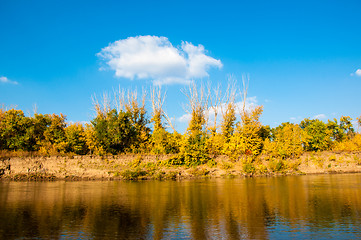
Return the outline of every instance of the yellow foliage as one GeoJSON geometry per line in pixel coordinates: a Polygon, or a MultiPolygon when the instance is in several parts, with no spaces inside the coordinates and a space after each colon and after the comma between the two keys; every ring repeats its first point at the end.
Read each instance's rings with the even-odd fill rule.
{"type": "Polygon", "coordinates": [[[274,141],[270,141],[269,139],[266,139],[264,145],[264,151],[272,156],[279,156],[283,158],[287,158],[293,156],[298,156],[302,154],[303,148],[302,144],[307,136],[305,134],[299,126],[294,124],[286,123],[276,129],[274,135],[274,141]]]}
{"type": "Polygon", "coordinates": [[[230,157],[231,159],[235,160],[242,154],[250,155],[255,156],[259,155],[261,151],[263,143],[262,137],[260,135],[260,131],[262,126],[259,120],[262,113],[263,109],[262,107],[258,107],[248,112],[244,111],[241,115],[241,123],[237,124],[235,133],[230,137],[230,141],[225,145],[224,153],[230,157]]]}
{"type": "Polygon", "coordinates": [[[79,123],[73,123],[75,124],[71,124],[65,128],[65,133],[67,144],[67,151],[70,152],[78,154],[86,154],[88,149],[87,150],[86,141],[86,136],[83,125],[79,123]]]}
{"type": "Polygon", "coordinates": [[[92,125],[88,124],[87,123],[84,131],[85,133],[85,138],[87,146],[90,151],[90,154],[101,155],[105,155],[106,153],[106,152],[102,146],[100,144],[96,137],[94,128],[92,125]]]}
{"type": "Polygon", "coordinates": [[[62,114],[58,115],[54,114],[50,115],[48,115],[50,121],[50,125],[48,126],[44,132],[44,139],[39,142],[40,147],[39,150],[41,154],[50,155],[56,155],[60,152],[62,154],[66,152],[67,145],[65,133],[64,129],[65,129],[66,125],[65,120],[66,120],[66,116],[62,114]]]}
{"type": "Polygon", "coordinates": [[[334,147],[333,150],[338,151],[361,151],[361,134],[356,134],[353,138],[347,139],[343,141],[334,143],[334,147]]]}
{"type": "Polygon", "coordinates": [[[224,136],[223,135],[216,132],[212,132],[210,136],[206,139],[206,148],[208,153],[214,155],[218,155],[222,154],[222,150],[226,141],[224,136]]]}
{"type": "Polygon", "coordinates": [[[233,103],[229,103],[223,115],[223,120],[221,126],[221,133],[224,137],[227,142],[233,133],[234,131],[234,127],[236,119],[235,110],[235,104],[233,103]]]}
{"type": "Polygon", "coordinates": [[[200,106],[195,106],[191,113],[191,119],[187,128],[187,134],[190,136],[196,136],[202,134],[202,131],[204,127],[205,121],[204,111],[202,107],[200,106]]]}

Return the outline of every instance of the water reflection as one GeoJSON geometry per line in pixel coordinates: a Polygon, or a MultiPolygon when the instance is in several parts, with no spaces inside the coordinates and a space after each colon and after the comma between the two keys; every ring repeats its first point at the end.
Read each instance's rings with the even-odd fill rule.
{"type": "Polygon", "coordinates": [[[176,182],[160,182],[156,181],[138,182],[0,182],[0,239],[24,238],[81,239],[218,239],[247,239],[312,238],[361,238],[361,174],[356,174],[305,176],[223,180],[199,180],[176,182]]]}

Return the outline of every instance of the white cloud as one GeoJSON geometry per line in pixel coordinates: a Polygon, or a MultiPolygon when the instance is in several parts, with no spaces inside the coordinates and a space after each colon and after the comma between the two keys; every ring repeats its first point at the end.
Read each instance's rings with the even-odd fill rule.
{"type": "Polygon", "coordinates": [[[91,122],[89,121],[73,121],[71,120],[67,122],[70,124],[74,124],[79,123],[84,126],[87,124],[91,124],[91,122]]]}
{"type": "Polygon", "coordinates": [[[351,123],[352,124],[354,129],[357,129],[358,127],[358,121],[356,120],[352,120],[351,123]]]}
{"type": "Polygon", "coordinates": [[[177,119],[179,122],[185,122],[186,123],[190,121],[191,119],[191,114],[188,113],[183,115],[177,119]]]}
{"type": "Polygon", "coordinates": [[[131,79],[151,79],[153,83],[159,85],[163,84],[182,83],[182,84],[189,83],[191,79],[205,77],[209,76],[207,70],[211,67],[222,67],[221,61],[206,55],[206,51],[202,45],[195,46],[191,43],[183,42],[179,48],[174,47],[166,37],[148,36],[137,36],[117,41],[104,48],[97,55],[104,60],[110,69],[115,71],[115,76],[131,79]]]}
{"type": "Polygon", "coordinates": [[[9,80],[7,77],[1,76],[0,79],[0,83],[2,83],[15,84],[15,85],[19,83],[18,82],[9,80]]]}
{"type": "Polygon", "coordinates": [[[361,76],[361,69],[357,69],[355,73],[357,76],[361,76]]]}
{"type": "Polygon", "coordinates": [[[321,120],[322,119],[326,119],[327,118],[325,114],[317,114],[319,115],[315,115],[313,118],[313,119],[317,119],[321,120]]]}
{"type": "Polygon", "coordinates": [[[296,117],[290,117],[290,121],[294,123],[297,123],[301,122],[302,118],[303,117],[298,116],[296,117]]]}

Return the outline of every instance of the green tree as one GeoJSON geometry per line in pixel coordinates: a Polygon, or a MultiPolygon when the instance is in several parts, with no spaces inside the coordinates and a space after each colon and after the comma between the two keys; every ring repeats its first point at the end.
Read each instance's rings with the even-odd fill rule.
{"type": "Polygon", "coordinates": [[[348,138],[352,138],[354,135],[354,129],[352,123],[352,118],[348,116],[342,116],[340,119],[340,128],[343,129],[346,134],[346,135],[348,138]]]}
{"type": "Polygon", "coordinates": [[[131,121],[131,114],[128,112],[120,111],[119,113],[114,109],[104,114],[100,114],[94,119],[91,122],[93,125],[96,138],[102,148],[107,152],[114,154],[120,153],[124,152],[130,148],[134,138],[136,134],[136,130],[131,121]]]}
{"type": "Polygon", "coordinates": [[[172,141],[170,141],[172,137],[170,133],[167,132],[163,124],[162,120],[165,116],[164,117],[163,104],[165,96],[166,95],[162,95],[161,88],[153,88],[151,95],[152,109],[153,109],[151,121],[149,122],[153,123],[153,131],[150,138],[151,149],[150,151],[155,154],[165,154],[173,152],[170,146],[172,141]]]}
{"type": "Polygon", "coordinates": [[[346,136],[344,129],[339,125],[337,119],[335,118],[332,120],[328,120],[327,127],[330,131],[332,140],[337,141],[342,141],[346,136]]]}
{"type": "Polygon", "coordinates": [[[196,106],[198,107],[193,108],[190,121],[187,129],[186,134],[183,138],[182,145],[180,149],[180,158],[183,163],[188,166],[194,166],[206,163],[209,159],[206,149],[206,135],[204,131],[205,120],[204,111],[201,106],[196,106]]]}
{"type": "Polygon", "coordinates": [[[149,122],[149,120],[147,117],[145,105],[145,97],[146,95],[144,91],[142,98],[138,99],[136,91],[128,93],[128,98],[125,104],[125,110],[130,117],[130,122],[133,127],[135,132],[132,138],[130,147],[132,152],[136,153],[145,152],[149,152],[149,141],[151,129],[147,126],[149,122]]]}
{"type": "Polygon", "coordinates": [[[306,150],[313,151],[320,151],[329,149],[331,145],[331,139],[332,133],[325,123],[317,119],[312,120],[308,119],[305,119],[301,122],[300,126],[307,134],[305,145],[306,150]]]}
{"type": "Polygon", "coordinates": [[[271,137],[271,129],[269,125],[265,125],[267,126],[261,126],[261,128],[259,134],[263,141],[267,140],[265,139],[270,139],[271,137]]]}
{"type": "Polygon", "coordinates": [[[27,129],[31,126],[31,122],[29,118],[25,117],[25,116],[22,110],[11,109],[1,113],[0,118],[0,139],[1,137],[0,143],[2,149],[15,150],[28,150],[29,146],[29,142],[27,133],[27,129]]]}
{"type": "Polygon", "coordinates": [[[46,130],[51,124],[51,116],[47,114],[43,115],[44,114],[34,114],[34,116],[28,119],[31,121],[30,125],[27,129],[26,134],[27,144],[27,150],[30,151],[38,151],[40,148],[43,141],[44,143],[45,138],[44,134],[46,130]]]}

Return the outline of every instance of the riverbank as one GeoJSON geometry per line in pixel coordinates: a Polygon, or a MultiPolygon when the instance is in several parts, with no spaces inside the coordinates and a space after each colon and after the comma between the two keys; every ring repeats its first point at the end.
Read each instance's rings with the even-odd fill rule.
{"type": "Polygon", "coordinates": [[[237,161],[230,161],[227,156],[217,156],[207,164],[194,167],[177,166],[171,165],[173,155],[126,155],[104,156],[64,156],[42,157],[13,157],[0,159],[0,179],[5,180],[115,180],[172,179],[176,180],[198,178],[206,178],[264,176],[283,175],[344,173],[361,172],[361,152],[307,152],[298,158],[282,160],[263,156],[252,162],[248,161],[244,158],[241,158],[237,161]]]}

